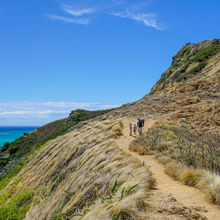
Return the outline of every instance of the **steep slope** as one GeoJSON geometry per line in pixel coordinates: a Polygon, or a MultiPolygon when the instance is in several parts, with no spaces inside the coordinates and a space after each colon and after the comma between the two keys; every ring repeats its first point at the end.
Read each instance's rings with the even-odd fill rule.
{"type": "MultiPolygon", "coordinates": [[[[25,167],[2,192],[2,194],[0,202],[6,204],[0,208],[0,218],[7,219],[11,210],[10,203],[19,195],[18,204],[22,204],[15,209],[23,219],[25,213],[19,210],[29,209],[26,215],[25,219],[95,219],[146,219],[147,216],[153,219],[171,219],[175,218],[182,219],[206,219],[203,214],[193,210],[193,207],[188,207],[176,201],[173,196],[162,191],[153,190],[154,183],[147,165],[124,150],[125,145],[120,142],[122,133],[123,125],[122,121],[116,117],[109,116],[102,118],[102,121],[96,120],[88,123],[81,127],[51,141],[44,147],[27,163],[25,167]],[[160,209],[167,204],[171,206],[167,209],[160,209]]],[[[129,144],[129,139],[125,137],[129,144]]]]}
{"type": "Polygon", "coordinates": [[[151,94],[155,93],[155,92],[160,90],[171,86],[175,83],[184,81],[184,76],[188,80],[193,80],[209,78],[213,75],[215,75],[215,70],[212,72],[208,70],[218,64],[217,71],[219,71],[219,67],[220,39],[215,39],[213,40],[208,40],[195,44],[187,43],[173,58],[171,67],[166,70],[162,75],[160,79],[154,86],[151,91],[151,94]]]}
{"type": "MultiPolygon", "coordinates": [[[[21,137],[17,139],[13,142],[4,146],[4,147],[0,148],[0,180],[5,178],[9,176],[11,170],[13,174],[13,169],[20,170],[15,167],[26,161],[27,156],[29,155],[39,148],[48,141],[66,133],[71,127],[83,121],[97,117],[112,110],[105,110],[89,111],[78,109],[71,112],[68,118],[67,118],[50,123],[37,129],[29,134],[26,134],[21,137]]],[[[0,183],[0,189],[2,188],[0,183]]]]}
{"type": "Polygon", "coordinates": [[[5,219],[12,217],[16,219],[76,219],[187,219],[204,219],[217,220],[219,215],[218,207],[207,203],[204,198],[204,194],[196,189],[184,186],[167,176],[169,174],[186,185],[195,186],[203,191],[213,203],[220,204],[220,177],[201,169],[205,168],[216,173],[220,171],[220,133],[220,63],[219,40],[203,41],[197,45],[188,44],[174,57],[171,69],[166,71],[152,89],[150,94],[135,102],[126,104],[103,115],[80,123],[69,128],[68,132],[46,143],[34,153],[30,155],[24,167],[0,193],[0,218],[5,219]],[[146,126],[142,136],[127,136],[129,122],[136,123],[137,117],[144,118],[146,126]],[[205,61],[205,65],[198,68],[196,74],[192,74],[192,68],[197,67],[205,61]],[[182,74],[187,77],[187,82],[177,79],[182,74]],[[159,160],[166,165],[159,164],[155,158],[159,158],[159,160]],[[196,183],[200,183],[203,179],[203,185],[199,187],[196,183]],[[188,194],[196,196],[192,200],[188,194]]]}
{"type": "MultiPolygon", "coordinates": [[[[152,185],[150,172],[137,161],[132,158],[126,157],[115,145],[114,140],[120,133],[122,124],[119,120],[109,120],[90,122],[86,125],[54,140],[49,142],[47,146],[41,149],[37,154],[25,167],[7,188],[3,192],[3,194],[9,191],[13,191],[12,195],[6,196],[5,201],[9,200],[17,194],[26,191],[33,192],[27,202],[32,202],[32,206],[27,214],[26,219],[55,219],[62,216],[69,219],[75,216],[86,215],[89,210],[94,206],[95,213],[90,213],[90,219],[96,219],[111,218],[118,215],[121,210],[125,216],[138,216],[137,207],[139,203],[144,206],[143,199],[148,196],[147,192],[152,185]],[[15,188],[12,187],[15,182],[17,184],[15,188]],[[134,201],[128,205],[130,199],[134,201]]],[[[3,219],[8,216],[1,213],[0,215],[3,219]]]]}

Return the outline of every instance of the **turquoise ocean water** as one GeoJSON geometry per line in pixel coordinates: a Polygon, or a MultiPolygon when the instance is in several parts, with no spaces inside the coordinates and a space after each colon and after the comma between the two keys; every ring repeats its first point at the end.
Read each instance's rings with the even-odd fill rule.
{"type": "Polygon", "coordinates": [[[8,142],[10,143],[14,141],[16,139],[21,136],[25,133],[29,133],[37,128],[38,127],[17,127],[19,126],[13,127],[15,126],[11,127],[1,127],[0,125],[0,147],[2,147],[4,143],[8,142]]]}

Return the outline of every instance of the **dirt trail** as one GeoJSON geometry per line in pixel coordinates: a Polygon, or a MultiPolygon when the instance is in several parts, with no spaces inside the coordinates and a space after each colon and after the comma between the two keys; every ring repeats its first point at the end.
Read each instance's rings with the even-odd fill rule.
{"type": "MultiPolygon", "coordinates": [[[[135,152],[130,151],[128,148],[130,141],[134,138],[131,136],[129,136],[129,121],[125,119],[123,122],[124,127],[123,131],[123,135],[117,140],[118,147],[143,163],[144,161],[145,166],[148,166],[152,173],[156,181],[156,188],[161,191],[166,193],[170,193],[178,202],[188,207],[192,206],[195,207],[205,207],[207,210],[207,212],[202,214],[207,217],[208,220],[220,220],[220,207],[215,205],[210,204],[205,200],[204,196],[198,189],[184,185],[177,181],[175,181],[167,175],[164,171],[164,166],[157,161],[153,156],[149,155],[140,155],[135,152]]],[[[149,120],[145,126],[145,131],[154,125],[155,120],[149,120]]]]}

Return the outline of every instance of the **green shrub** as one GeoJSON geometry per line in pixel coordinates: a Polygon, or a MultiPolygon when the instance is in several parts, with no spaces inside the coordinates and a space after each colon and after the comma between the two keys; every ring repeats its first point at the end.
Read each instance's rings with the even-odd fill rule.
{"type": "Polygon", "coordinates": [[[12,156],[14,154],[19,150],[20,146],[11,146],[13,147],[9,148],[9,152],[12,156]]]}
{"type": "Polygon", "coordinates": [[[11,179],[17,175],[19,171],[23,168],[24,165],[28,160],[27,156],[26,158],[24,158],[18,163],[16,167],[15,167],[9,172],[7,176],[0,176],[0,190],[4,188],[10,181],[11,179]]]}
{"type": "Polygon", "coordinates": [[[31,201],[32,201],[33,193],[27,191],[25,192],[16,194],[9,202],[3,205],[0,205],[0,219],[16,220],[20,220],[24,218],[26,214],[27,211],[29,210],[31,201]]]}
{"type": "Polygon", "coordinates": [[[180,71],[180,73],[184,73],[188,67],[190,65],[187,63],[185,64],[184,64],[182,68],[178,71],[180,71]]]}
{"type": "Polygon", "coordinates": [[[204,48],[200,51],[193,57],[186,62],[180,70],[181,73],[187,72],[186,71],[190,64],[194,63],[195,62],[200,62],[200,64],[196,67],[194,69],[193,73],[196,73],[200,71],[204,68],[207,63],[206,61],[213,56],[220,52],[220,45],[211,45],[204,48]]]}
{"type": "Polygon", "coordinates": [[[179,82],[183,81],[184,77],[184,75],[180,75],[177,79],[177,82],[179,82]]]}
{"type": "Polygon", "coordinates": [[[184,45],[184,48],[180,50],[177,54],[178,59],[179,58],[183,58],[181,57],[189,55],[191,47],[190,48],[187,44],[185,47],[184,45]]]}
{"type": "Polygon", "coordinates": [[[0,161],[0,167],[2,167],[6,165],[8,163],[9,159],[10,158],[1,158],[0,161]]]}
{"type": "Polygon", "coordinates": [[[9,142],[5,142],[7,143],[4,143],[2,147],[0,149],[0,153],[6,151],[7,150],[9,146],[9,142]]]}
{"type": "Polygon", "coordinates": [[[195,75],[196,74],[200,72],[207,64],[207,62],[203,62],[201,63],[200,63],[190,71],[190,73],[195,75]]]}
{"type": "Polygon", "coordinates": [[[191,64],[193,62],[201,62],[205,61],[216,54],[220,52],[220,45],[211,45],[207,47],[206,47],[199,52],[191,59],[190,60],[191,64]]]}

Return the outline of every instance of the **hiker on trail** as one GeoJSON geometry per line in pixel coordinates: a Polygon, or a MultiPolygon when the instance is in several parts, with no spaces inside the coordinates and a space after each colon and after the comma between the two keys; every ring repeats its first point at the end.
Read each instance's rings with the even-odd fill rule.
{"type": "Polygon", "coordinates": [[[137,128],[136,124],[134,124],[133,129],[134,135],[136,135],[136,132],[137,128]]]}
{"type": "Polygon", "coordinates": [[[185,75],[184,77],[184,82],[188,81],[187,80],[187,77],[185,75]]]}
{"type": "Polygon", "coordinates": [[[138,128],[139,135],[142,135],[142,127],[144,127],[144,119],[140,120],[142,119],[138,118],[137,126],[138,128]]]}
{"type": "Polygon", "coordinates": [[[130,123],[129,126],[129,133],[131,137],[132,135],[132,123],[130,123]]]}

